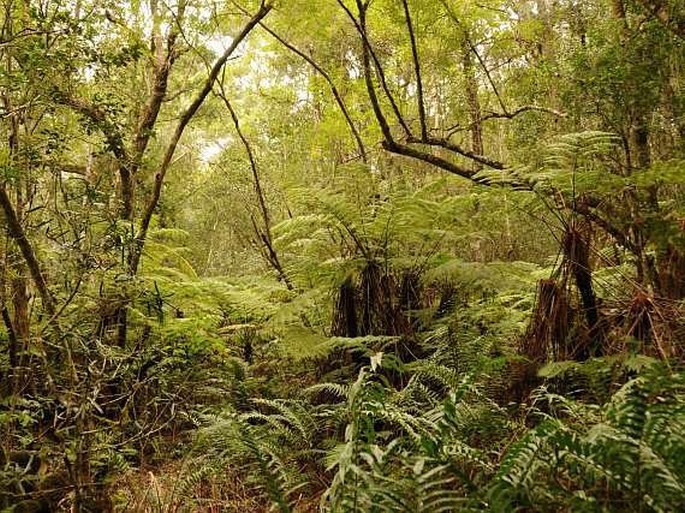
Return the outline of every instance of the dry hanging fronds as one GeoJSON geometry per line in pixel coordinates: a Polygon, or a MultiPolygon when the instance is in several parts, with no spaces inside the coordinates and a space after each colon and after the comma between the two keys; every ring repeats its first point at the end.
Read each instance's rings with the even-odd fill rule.
{"type": "Polygon", "coordinates": [[[659,277],[658,275],[660,292],[664,297],[672,299],[681,299],[685,298],[685,251],[679,250],[670,245],[659,260],[659,277]]]}
{"type": "Polygon", "coordinates": [[[407,269],[402,275],[401,285],[398,292],[398,306],[399,310],[398,315],[404,321],[402,326],[404,334],[409,335],[414,333],[420,326],[420,320],[416,312],[421,309],[422,303],[422,290],[420,276],[419,272],[412,269],[407,269]]]}
{"type": "Polygon", "coordinates": [[[666,359],[674,357],[681,360],[685,354],[683,340],[685,336],[685,318],[682,305],[667,299],[655,297],[642,290],[637,290],[628,304],[623,319],[624,333],[640,342],[639,351],[659,358],[666,359]]]}
{"type": "Polygon", "coordinates": [[[655,307],[654,303],[650,297],[642,290],[638,290],[630,302],[625,324],[628,326],[628,334],[643,343],[643,346],[647,346],[652,342],[654,335],[654,329],[652,317],[654,313],[655,307]]]}
{"type": "Polygon", "coordinates": [[[539,281],[538,286],[537,298],[529,329],[522,341],[520,351],[527,359],[538,364],[544,363],[547,359],[549,351],[553,350],[557,359],[565,359],[572,356],[572,351],[568,346],[568,338],[572,316],[567,296],[566,290],[553,279],[544,279],[539,281]]]}

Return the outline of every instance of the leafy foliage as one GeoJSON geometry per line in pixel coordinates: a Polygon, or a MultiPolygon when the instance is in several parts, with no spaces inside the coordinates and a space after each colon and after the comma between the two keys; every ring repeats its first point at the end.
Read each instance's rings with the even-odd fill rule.
{"type": "Polygon", "coordinates": [[[319,0],[210,2],[60,1],[33,3],[5,0],[0,11],[0,225],[5,235],[0,256],[0,511],[100,512],[261,511],[684,511],[683,364],[685,360],[685,97],[682,0],[632,1],[319,0]]]}

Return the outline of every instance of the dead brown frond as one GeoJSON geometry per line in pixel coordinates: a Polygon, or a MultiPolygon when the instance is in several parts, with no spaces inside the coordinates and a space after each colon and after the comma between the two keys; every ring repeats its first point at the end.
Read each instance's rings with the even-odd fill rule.
{"type": "Polygon", "coordinates": [[[554,352],[554,356],[559,359],[565,359],[573,353],[568,344],[568,338],[572,316],[566,290],[554,278],[540,280],[538,284],[537,298],[528,331],[522,339],[519,352],[530,361],[540,365],[547,361],[550,350],[554,352]]]}
{"type": "Polygon", "coordinates": [[[570,305],[568,292],[566,286],[555,278],[541,279],[538,283],[537,296],[528,329],[520,341],[518,353],[524,357],[524,361],[514,361],[509,364],[510,386],[507,396],[524,400],[540,381],[537,375],[538,370],[547,362],[552,352],[555,359],[565,360],[574,356],[574,348],[570,338],[573,320],[573,311],[570,305]]]}
{"type": "Polygon", "coordinates": [[[413,270],[403,271],[399,280],[393,272],[387,269],[383,269],[377,262],[368,262],[361,273],[358,296],[360,297],[361,315],[360,335],[379,335],[412,337],[417,320],[415,316],[422,303],[422,292],[419,273],[413,270]]]}
{"type": "Polygon", "coordinates": [[[660,292],[664,297],[672,299],[681,299],[685,298],[685,251],[678,249],[672,245],[669,245],[664,254],[659,258],[658,273],[658,277],[660,292]]]}
{"type": "Polygon", "coordinates": [[[654,329],[652,316],[654,315],[655,305],[653,300],[647,293],[642,290],[638,290],[631,300],[628,309],[626,320],[627,334],[638,340],[643,344],[642,351],[644,351],[645,347],[651,343],[654,337],[654,329]]]}
{"type": "Polygon", "coordinates": [[[639,343],[638,351],[662,359],[676,358],[681,360],[685,356],[683,344],[685,333],[685,312],[682,304],[665,298],[656,297],[642,289],[637,289],[629,302],[625,305],[622,325],[624,337],[631,338],[639,343]]]}
{"type": "Polygon", "coordinates": [[[420,273],[413,269],[408,269],[402,275],[400,288],[399,289],[398,306],[400,310],[399,314],[404,317],[406,326],[404,326],[405,330],[408,334],[415,332],[420,326],[420,321],[418,313],[422,306],[422,301],[423,291],[420,273]]]}

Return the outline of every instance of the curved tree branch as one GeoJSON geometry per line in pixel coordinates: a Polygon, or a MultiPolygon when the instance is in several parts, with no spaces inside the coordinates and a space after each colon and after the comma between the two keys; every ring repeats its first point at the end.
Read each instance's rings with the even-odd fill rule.
{"type": "Polygon", "coordinates": [[[389,95],[383,70],[375,56],[367,36],[366,16],[368,5],[360,0],[356,0],[359,13],[358,20],[352,13],[342,0],[337,0],[354,24],[362,40],[362,61],[363,73],[370,102],[384,139],[382,143],[383,148],[393,153],[425,162],[462,177],[478,183],[487,184],[487,180],[475,179],[476,171],[459,165],[435,154],[420,150],[407,144],[422,144],[443,149],[495,169],[504,169],[505,165],[498,161],[465,149],[445,139],[432,137],[427,134],[423,137],[414,136],[408,126],[404,123],[399,111],[391,96],[388,96],[396,116],[401,120],[406,134],[406,144],[401,143],[394,138],[389,124],[382,110],[373,80],[371,61],[373,59],[380,84],[385,93],[389,95]]]}
{"type": "Polygon", "coordinates": [[[68,95],[58,91],[54,93],[55,100],[62,105],[70,107],[76,112],[89,119],[100,131],[104,137],[107,150],[113,154],[117,161],[120,180],[122,203],[121,217],[129,219],[133,208],[133,184],[132,161],[126,148],[123,135],[119,129],[109,118],[104,110],[96,104],[91,103],[85,99],[68,95]]]}
{"type": "Polygon", "coordinates": [[[265,24],[260,22],[260,26],[276,40],[289,50],[303,59],[322,76],[329,86],[331,92],[347,123],[354,138],[360,153],[361,158],[365,163],[367,160],[367,155],[366,150],[360,135],[342,98],[342,96],[327,71],[320,66],[315,60],[293,45],[288,42],[265,24]]]}
{"type": "Polygon", "coordinates": [[[219,89],[218,95],[222,100],[232,119],[236,131],[246,151],[252,172],[254,185],[262,217],[263,230],[259,228],[252,214],[251,219],[255,233],[262,242],[263,246],[260,249],[267,261],[275,270],[279,278],[286,286],[289,290],[293,290],[292,282],[289,279],[284,270],[274,246],[271,231],[271,220],[268,208],[266,202],[266,198],[262,187],[255,156],[251,146],[241,128],[239,119],[235,110],[226,96],[222,80],[218,81],[219,89]]]}
{"type": "Polygon", "coordinates": [[[259,10],[246,24],[225,51],[214,64],[202,88],[197,94],[189,106],[182,114],[156,174],[152,192],[145,208],[130,256],[129,263],[130,274],[136,275],[150,223],[160,198],[165,177],[173,158],[179,142],[186,128],[212,90],[214,84],[219,74],[229,58],[252,30],[273,8],[272,3],[262,3],[259,10]]]}
{"type": "Polygon", "coordinates": [[[387,84],[386,76],[378,58],[368,37],[366,22],[366,14],[368,7],[368,2],[365,3],[360,0],[356,0],[359,16],[358,20],[342,0],[337,0],[337,2],[343,9],[354,25],[362,40],[363,53],[366,52],[368,60],[369,56],[373,61],[376,72],[378,76],[381,87],[385,95],[388,99],[398,122],[407,136],[411,136],[411,131],[400,111],[396,101],[387,84]]]}
{"type": "Polygon", "coordinates": [[[3,211],[9,235],[17,244],[28,266],[29,272],[43,303],[43,307],[49,316],[54,316],[55,312],[55,300],[49,288],[32,245],[28,239],[7,191],[4,182],[0,186],[0,206],[3,211]]]}
{"type": "Polygon", "coordinates": [[[443,138],[428,137],[423,141],[414,137],[407,140],[411,143],[420,143],[436,147],[440,147],[458,154],[469,159],[492,168],[501,170],[505,168],[505,164],[499,161],[466,149],[443,138]]]}
{"type": "Polygon", "coordinates": [[[428,137],[424,99],[423,88],[417,44],[407,0],[402,0],[404,11],[406,24],[410,39],[413,63],[417,85],[417,104],[421,129],[421,140],[426,141],[428,137]]]}

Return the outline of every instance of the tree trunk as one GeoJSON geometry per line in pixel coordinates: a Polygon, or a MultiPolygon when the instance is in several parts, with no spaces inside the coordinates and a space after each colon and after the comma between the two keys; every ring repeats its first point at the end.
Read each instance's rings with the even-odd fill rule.
{"type": "Polygon", "coordinates": [[[638,112],[633,117],[630,129],[630,144],[632,151],[632,158],[631,160],[636,167],[643,170],[648,168],[651,162],[649,142],[649,130],[645,114],[638,112]]]}
{"type": "MultiPolygon", "coordinates": [[[[461,49],[462,47],[462,63],[465,82],[465,88],[469,111],[471,139],[471,151],[476,154],[483,156],[484,152],[482,130],[482,114],[478,96],[478,83],[472,58],[471,47],[469,43],[469,36],[465,27],[463,30],[461,49]]],[[[482,164],[478,162],[473,162],[474,170],[477,171],[482,168],[482,164]]]]}

